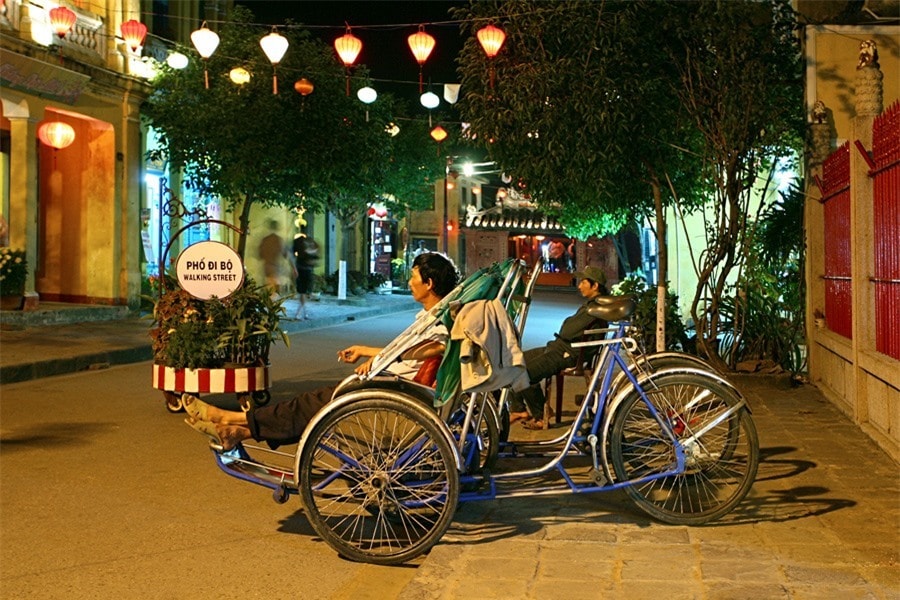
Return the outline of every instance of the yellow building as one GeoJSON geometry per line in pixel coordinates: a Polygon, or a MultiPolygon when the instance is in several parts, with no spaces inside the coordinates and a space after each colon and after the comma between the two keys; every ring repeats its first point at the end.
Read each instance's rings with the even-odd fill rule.
{"type": "MultiPolygon", "coordinates": [[[[140,107],[150,90],[146,82],[154,61],[167,59],[169,39],[185,40],[201,20],[198,2],[167,3],[167,14],[155,14],[140,0],[65,0],[4,0],[0,5],[0,211],[9,226],[9,246],[26,250],[29,266],[25,307],[36,307],[40,300],[137,306],[140,293],[141,263],[149,258],[145,253],[156,252],[151,237],[152,208],[159,200],[159,177],[165,173],[144,162],[145,136],[140,123],[140,107]],[[39,140],[42,126],[52,123],[67,124],[74,138],[67,147],[55,148],[39,140]],[[144,40],[126,43],[121,26],[130,20],[148,27],[144,40]],[[60,35],[53,27],[59,8],[69,17],[69,28],[60,35]]],[[[226,9],[230,2],[207,2],[204,18],[226,9]]]]}

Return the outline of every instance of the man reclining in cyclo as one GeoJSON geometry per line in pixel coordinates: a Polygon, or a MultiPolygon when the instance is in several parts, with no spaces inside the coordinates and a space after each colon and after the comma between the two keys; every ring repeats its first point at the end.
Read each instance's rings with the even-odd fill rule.
{"type": "MultiPolygon", "coordinates": [[[[331,400],[337,386],[324,386],[294,397],[289,401],[251,408],[248,412],[224,410],[206,403],[187,393],[183,395],[183,405],[190,416],[185,421],[194,429],[207,435],[227,450],[248,439],[269,443],[272,448],[298,442],[310,420],[331,400]]],[[[577,354],[568,344],[580,338],[587,327],[598,326],[594,319],[586,319],[585,307],[605,290],[603,283],[605,278],[599,269],[588,267],[584,272],[575,274],[580,278],[579,292],[588,300],[575,314],[565,320],[560,332],[547,346],[525,352],[525,365],[531,386],[521,395],[534,423],[541,419],[544,398],[538,383],[563,368],[574,366],[577,354]]],[[[450,259],[440,253],[425,253],[415,257],[409,282],[412,297],[424,307],[417,315],[417,319],[435,306],[455,288],[459,277],[456,267],[450,259]]],[[[404,353],[401,360],[390,364],[387,373],[411,380],[426,358],[443,356],[449,336],[447,328],[439,321],[428,331],[428,337],[404,353]]],[[[338,360],[352,365],[365,356],[369,359],[354,370],[361,376],[369,373],[373,359],[383,348],[353,345],[338,352],[338,360]]],[[[514,396],[514,408],[523,404],[514,396]]],[[[528,413],[513,414],[520,418],[528,418],[528,413]]]]}

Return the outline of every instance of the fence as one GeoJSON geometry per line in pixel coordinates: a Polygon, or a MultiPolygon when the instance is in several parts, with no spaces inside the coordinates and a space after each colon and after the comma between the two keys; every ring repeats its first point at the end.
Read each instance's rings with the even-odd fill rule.
{"type": "Polygon", "coordinates": [[[825,317],[828,328],[832,331],[848,338],[852,338],[851,221],[850,206],[850,152],[849,143],[845,143],[836,150],[824,161],[822,169],[823,176],[820,185],[824,207],[824,240],[825,317]]]}
{"type": "Polygon", "coordinates": [[[876,118],[873,124],[873,145],[871,162],[873,182],[874,275],[871,280],[874,287],[875,301],[876,350],[896,359],[900,359],[900,100],[876,118]]]}

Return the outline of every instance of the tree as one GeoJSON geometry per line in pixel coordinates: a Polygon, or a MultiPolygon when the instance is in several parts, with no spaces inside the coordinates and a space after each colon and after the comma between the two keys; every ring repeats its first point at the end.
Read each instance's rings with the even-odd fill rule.
{"type": "MultiPolygon", "coordinates": [[[[704,253],[698,272],[706,282],[694,297],[694,307],[708,291],[715,298],[725,293],[725,283],[740,261],[747,221],[741,213],[757,176],[797,141],[800,85],[797,38],[792,35],[790,7],[783,0],[718,2],[713,0],[690,2],[536,2],[512,0],[477,4],[462,13],[473,31],[492,21],[501,24],[508,35],[505,47],[490,63],[474,40],[468,41],[460,60],[464,89],[469,90],[461,105],[464,120],[472,122],[473,137],[509,172],[522,179],[538,203],[558,205],[564,225],[581,235],[609,233],[606,227],[653,214],[660,251],[657,296],[657,349],[663,347],[666,288],[666,238],[665,207],[677,199],[683,212],[707,205],[717,217],[711,231],[712,248],[704,253]]],[[[707,356],[715,358],[710,344],[700,343],[707,356]]],[[[718,332],[715,324],[704,339],[714,339],[718,332]]],[[[705,324],[705,317],[694,310],[694,320],[705,324]]]]}
{"type": "MultiPolygon", "coordinates": [[[[197,60],[181,71],[161,65],[154,92],[143,108],[148,121],[159,134],[160,147],[154,154],[184,169],[187,184],[203,194],[220,196],[239,211],[240,237],[237,251],[243,256],[252,204],[301,208],[314,212],[331,210],[346,224],[356,222],[370,202],[392,189],[389,165],[394,155],[393,143],[384,126],[393,119],[390,97],[367,107],[345,92],[345,72],[329,48],[290,23],[279,31],[291,44],[278,67],[279,94],[272,94],[272,67],[258,44],[265,32],[252,25],[252,13],[236,6],[219,32],[221,43],[206,65],[197,60]],[[249,83],[239,87],[228,80],[228,71],[240,65],[252,73],[249,83]],[[315,84],[314,92],[304,98],[292,89],[293,82],[303,76],[315,84]],[[203,67],[209,70],[209,90],[204,87],[203,67]]],[[[355,74],[365,77],[365,70],[360,66],[355,74]]],[[[410,161],[403,161],[404,169],[411,169],[410,161]]]]}
{"type": "Polygon", "coordinates": [[[672,189],[691,190],[697,163],[694,152],[685,151],[695,139],[685,127],[684,109],[668,88],[676,74],[657,40],[647,38],[663,16],[664,6],[656,2],[595,2],[571,1],[548,3],[513,0],[506,2],[479,3],[458,13],[473,31],[491,21],[502,23],[507,35],[506,45],[490,65],[474,38],[467,42],[460,59],[463,89],[468,90],[460,106],[463,120],[471,122],[472,141],[484,147],[497,162],[521,181],[538,205],[558,213],[567,231],[579,237],[614,234],[627,223],[654,214],[660,253],[657,319],[657,347],[663,347],[665,338],[666,265],[664,208],[669,202],[672,189]]]}

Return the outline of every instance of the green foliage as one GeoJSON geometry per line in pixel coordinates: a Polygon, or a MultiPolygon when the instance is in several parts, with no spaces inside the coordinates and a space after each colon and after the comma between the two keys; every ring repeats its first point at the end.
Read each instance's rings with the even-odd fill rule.
{"type": "MultiPolygon", "coordinates": [[[[358,296],[364,296],[369,288],[369,278],[363,273],[356,270],[347,270],[346,275],[347,293],[358,296]]],[[[339,278],[339,271],[335,271],[330,275],[326,277],[326,289],[335,296],[338,292],[339,278]]]]}
{"type": "Polygon", "coordinates": [[[367,289],[371,291],[375,290],[388,281],[386,277],[380,273],[372,272],[367,275],[367,289]]]}
{"type": "MultiPolygon", "coordinates": [[[[636,304],[635,312],[631,318],[631,323],[637,330],[635,338],[643,348],[655,348],[655,338],[657,302],[657,287],[648,285],[644,277],[639,274],[631,274],[612,288],[613,295],[627,295],[632,296],[636,304]]],[[[678,307],[678,296],[668,290],[666,304],[666,350],[686,349],[687,337],[684,325],[678,307]]]]}
{"type": "Polygon", "coordinates": [[[272,299],[266,287],[255,284],[250,278],[246,279],[243,286],[226,299],[199,300],[178,287],[172,278],[168,276],[166,290],[155,300],[153,317],[156,325],[150,332],[155,363],[177,368],[221,368],[228,363],[262,366],[268,364],[269,349],[272,342],[279,339],[289,345],[289,337],[278,328],[280,316],[284,314],[283,299],[272,299]]]}
{"type": "Polygon", "coordinates": [[[803,219],[804,196],[802,183],[796,183],[780,196],[780,200],[765,211],[757,225],[745,269],[734,296],[724,298],[719,312],[731,329],[720,349],[720,353],[732,365],[744,360],[761,359],[772,360],[794,374],[805,369],[800,348],[805,342],[805,295],[803,258],[804,250],[803,228],[797,226],[803,219]]]}
{"type": "Polygon", "coordinates": [[[24,294],[24,289],[27,276],[27,263],[25,251],[20,249],[14,249],[7,247],[0,247],[0,295],[20,295],[24,294]]]}

